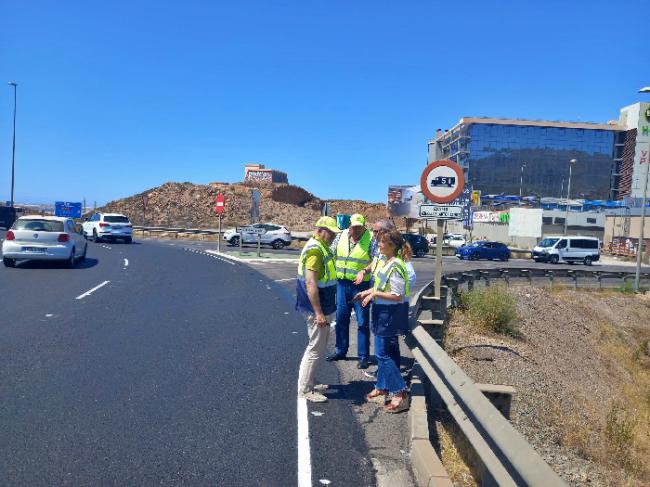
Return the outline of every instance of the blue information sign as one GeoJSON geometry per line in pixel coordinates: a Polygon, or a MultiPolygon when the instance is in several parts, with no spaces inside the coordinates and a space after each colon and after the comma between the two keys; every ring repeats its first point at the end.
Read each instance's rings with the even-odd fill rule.
{"type": "Polygon", "coordinates": [[[55,204],[55,216],[63,217],[76,218],[81,218],[82,214],[82,203],[78,202],[66,202],[56,201],[55,204]]]}

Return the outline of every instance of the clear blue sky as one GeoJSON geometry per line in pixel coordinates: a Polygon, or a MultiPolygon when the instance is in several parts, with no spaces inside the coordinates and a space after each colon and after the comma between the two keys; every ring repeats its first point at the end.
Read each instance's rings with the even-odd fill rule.
{"type": "Polygon", "coordinates": [[[244,162],[257,162],[286,171],[291,181],[324,198],[349,198],[384,201],[388,184],[415,184],[426,160],[426,144],[437,128],[449,128],[463,116],[495,116],[561,120],[607,121],[618,117],[618,108],[643,99],[637,89],[650,84],[650,1],[467,1],[459,2],[317,1],[101,1],[2,1],[0,21],[0,200],[9,199],[13,95],[7,80],[19,82],[18,95],[16,201],[49,202],[58,199],[104,202],[136,193],[168,181],[241,181],[244,162]]]}

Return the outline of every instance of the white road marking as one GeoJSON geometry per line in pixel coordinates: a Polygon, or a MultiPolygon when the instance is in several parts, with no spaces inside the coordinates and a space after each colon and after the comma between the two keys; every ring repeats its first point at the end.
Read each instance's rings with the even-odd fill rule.
{"type": "Polygon", "coordinates": [[[95,291],[99,289],[104,286],[110,282],[111,281],[107,280],[91,289],[88,291],[75,298],[75,299],[79,300],[84,298],[85,297],[86,297],[95,291]]]}
{"type": "Polygon", "coordinates": [[[275,278],[274,282],[280,282],[291,281],[297,279],[294,277],[292,278],[276,279],[275,278]]]}
{"type": "Polygon", "coordinates": [[[45,315],[47,318],[48,316],[48,318],[53,316],[54,315],[49,313],[45,315]]]}
{"type": "Polygon", "coordinates": [[[311,454],[310,450],[308,412],[307,403],[306,399],[298,397],[298,409],[297,413],[298,419],[298,487],[311,487],[311,454]]]}
{"type": "Polygon", "coordinates": [[[267,290],[270,290],[272,288],[268,285],[269,284],[265,285],[267,290]]]}
{"type": "Polygon", "coordinates": [[[295,331],[290,332],[293,334],[297,334],[299,332],[295,331]]]}
{"type": "Polygon", "coordinates": [[[326,479],[319,479],[319,482],[323,485],[328,485],[332,482],[330,480],[326,479]]]}
{"type": "Polygon", "coordinates": [[[317,417],[320,417],[324,415],[324,413],[319,411],[312,411],[311,414],[317,417]]]}
{"type": "Polygon", "coordinates": [[[128,267],[129,263],[128,259],[124,258],[124,267],[128,267]]]}

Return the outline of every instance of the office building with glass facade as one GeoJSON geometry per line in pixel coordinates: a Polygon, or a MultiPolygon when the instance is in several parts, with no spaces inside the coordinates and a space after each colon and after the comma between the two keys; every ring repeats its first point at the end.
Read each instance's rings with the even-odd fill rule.
{"type": "Polygon", "coordinates": [[[570,198],[605,199],[615,199],[619,184],[621,159],[617,153],[617,146],[620,142],[619,135],[625,129],[617,123],[602,124],[588,123],[534,121],[528,120],[466,117],[450,130],[444,132],[438,131],[436,138],[429,143],[429,160],[450,159],[458,163],[464,170],[467,182],[484,194],[502,193],[518,195],[521,189],[523,196],[554,197],[566,197],[569,171],[569,161],[574,158],[577,162],[572,167],[570,198]]]}

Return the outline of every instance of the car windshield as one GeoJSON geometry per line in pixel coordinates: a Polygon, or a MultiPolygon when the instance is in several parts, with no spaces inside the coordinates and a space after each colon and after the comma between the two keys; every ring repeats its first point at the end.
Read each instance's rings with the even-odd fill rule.
{"type": "Polygon", "coordinates": [[[474,242],[469,246],[472,247],[479,247],[483,246],[484,242],[474,242]]]}
{"type": "Polygon", "coordinates": [[[40,231],[47,232],[63,232],[64,230],[63,222],[43,219],[21,219],[14,222],[13,229],[16,230],[40,231]]]}
{"type": "Polygon", "coordinates": [[[123,216],[117,216],[113,215],[113,216],[108,215],[103,217],[105,222],[114,223],[129,223],[129,219],[127,217],[123,216]]]}
{"type": "Polygon", "coordinates": [[[559,239],[557,238],[546,238],[539,242],[538,246],[544,248],[552,247],[559,239]]]}

